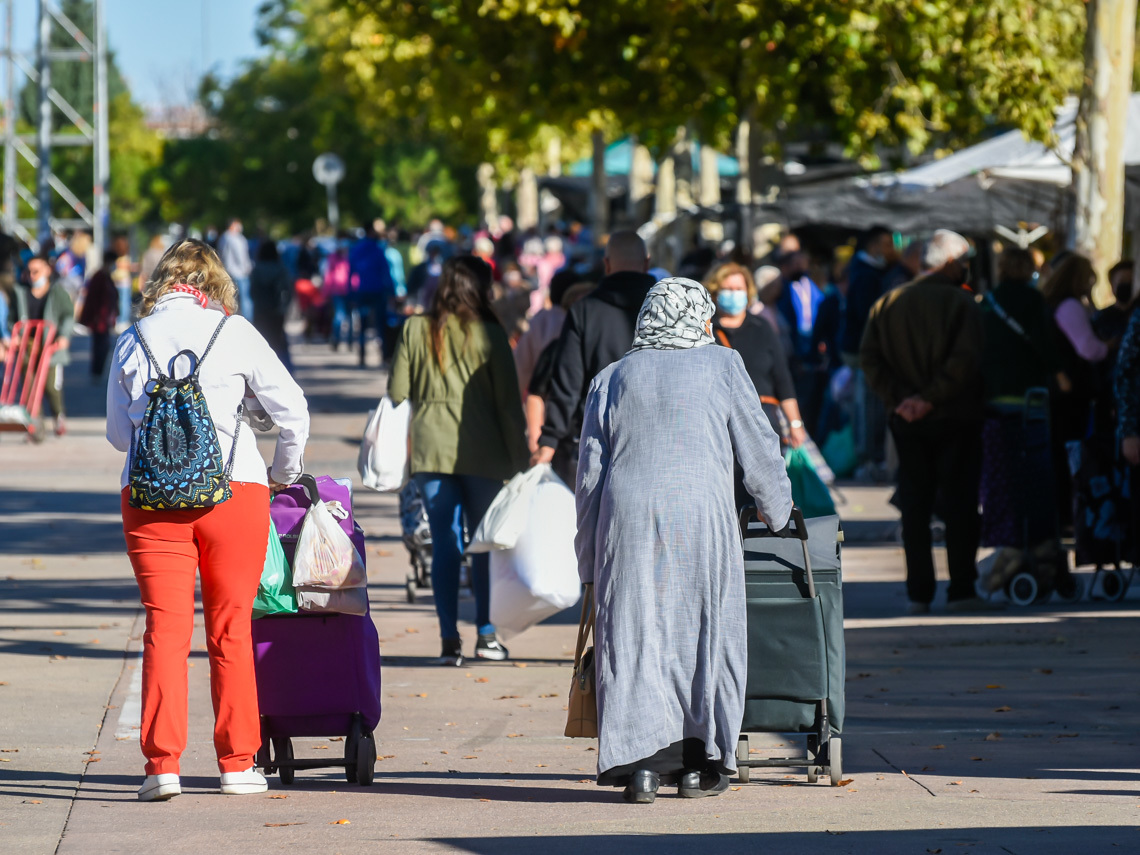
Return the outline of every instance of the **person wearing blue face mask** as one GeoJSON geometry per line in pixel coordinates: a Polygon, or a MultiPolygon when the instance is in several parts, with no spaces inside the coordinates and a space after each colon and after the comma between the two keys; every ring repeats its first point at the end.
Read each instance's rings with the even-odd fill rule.
{"type": "MultiPolygon", "coordinates": [[[[706,286],[717,303],[717,312],[713,320],[714,339],[720,344],[738,351],[760,398],[763,409],[785,446],[799,447],[807,438],[786,356],[777,333],[770,323],[748,312],[748,308],[756,298],[756,290],[750,271],[737,264],[728,262],[715,270],[706,286]]],[[[742,486],[738,481],[738,499],[749,500],[740,493],[742,486]]]]}

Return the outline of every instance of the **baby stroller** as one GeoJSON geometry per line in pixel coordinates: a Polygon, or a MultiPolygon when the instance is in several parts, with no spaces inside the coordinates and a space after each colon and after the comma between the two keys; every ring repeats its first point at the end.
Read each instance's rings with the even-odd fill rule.
{"type": "Polygon", "coordinates": [[[411,568],[406,580],[406,598],[408,603],[415,603],[417,589],[431,588],[432,539],[426,509],[420,492],[414,480],[409,480],[408,484],[399,492],[399,509],[403,543],[408,551],[411,568]]]}
{"type": "Polygon", "coordinates": [[[1093,566],[1095,570],[1090,590],[1100,581],[1100,598],[1117,603],[1125,597],[1136,573],[1135,559],[1136,539],[1133,529],[1133,505],[1131,472],[1117,460],[1114,440],[1100,436],[1067,443],[1068,460],[1074,485],[1075,558],[1077,566],[1093,566]]]}

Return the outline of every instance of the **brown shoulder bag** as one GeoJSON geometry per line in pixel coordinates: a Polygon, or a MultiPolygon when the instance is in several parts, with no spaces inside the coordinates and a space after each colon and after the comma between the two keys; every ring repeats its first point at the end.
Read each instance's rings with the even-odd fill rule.
{"type": "Polygon", "coordinates": [[[566,737],[597,738],[598,732],[597,699],[595,689],[594,647],[585,648],[594,629],[593,584],[586,584],[584,590],[572,681],[569,695],[568,718],[565,733],[566,737]]]}

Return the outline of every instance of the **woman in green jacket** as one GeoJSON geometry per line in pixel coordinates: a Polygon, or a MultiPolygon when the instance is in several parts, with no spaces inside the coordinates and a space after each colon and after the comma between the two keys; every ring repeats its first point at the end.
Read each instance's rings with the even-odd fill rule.
{"type": "MultiPolygon", "coordinates": [[[[472,532],[505,481],[526,467],[528,459],[524,420],[516,372],[507,336],[490,308],[491,269],[485,262],[472,256],[460,256],[445,262],[429,313],[410,318],[403,327],[387,390],[394,404],[410,399],[413,410],[411,425],[411,469],[426,506],[433,543],[432,582],[442,641],[441,664],[462,665],[462,644],[457,625],[459,574],[464,548],[464,518],[472,532]]],[[[489,615],[489,562],[486,553],[472,557],[472,586],[475,594],[478,637],[474,655],[478,659],[504,660],[509,652],[498,642],[489,615]]]]}

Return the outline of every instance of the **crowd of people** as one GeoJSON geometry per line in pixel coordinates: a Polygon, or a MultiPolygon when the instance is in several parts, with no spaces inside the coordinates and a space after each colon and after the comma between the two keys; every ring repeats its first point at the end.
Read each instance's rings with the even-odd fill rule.
{"type": "MultiPolygon", "coordinates": [[[[356,348],[359,365],[368,367],[372,330],[394,404],[411,401],[411,472],[423,498],[433,541],[432,576],[444,666],[465,663],[457,604],[466,539],[506,479],[532,465],[549,464],[578,495],[578,564],[583,582],[594,584],[601,739],[598,783],[624,786],[629,801],[650,801],[663,783],[675,783],[691,797],[722,792],[732,768],[743,666],[732,658],[745,632],[734,511],[753,501],[773,529],[785,526],[793,500],[781,456],[793,449],[847,435],[855,455],[836,470],[876,480],[897,475],[910,613],[928,613],[936,596],[931,521],[944,522],[950,574],[947,610],[972,611],[992,607],[977,595],[979,545],[998,550],[985,584],[993,591],[1026,562],[1049,566],[1058,589],[1071,574],[1061,540],[1076,524],[1069,466],[1073,443],[1097,446],[1111,460],[1140,465],[1140,324],[1129,261],[1111,270],[1116,305],[1094,312],[1090,300],[1096,278],[1089,260],[1069,251],[1046,260],[1012,246],[998,255],[996,287],[973,288],[974,249],[966,237],[944,230],[905,244],[879,226],[834,251],[807,253],[795,233],[784,234],[763,258],[701,249],[682,258],[677,277],[654,265],[641,236],[621,230],[598,242],[583,228],[519,234],[505,218],[498,230],[461,233],[435,220],[420,234],[401,233],[378,219],[357,235],[248,240],[236,219],[214,242],[154,239],[136,266],[118,243],[98,260],[83,236],[73,236],[55,253],[17,255],[3,307],[11,319],[48,319],[65,341],[79,323],[91,338],[91,376],[101,380],[114,333],[135,317],[151,318],[148,331],[198,305],[241,314],[280,377],[263,378],[234,354],[231,375],[293,394],[281,417],[307,420],[292,373],[286,320],[295,317],[306,340],[356,348]],[[709,642],[675,645],[678,666],[661,667],[625,653],[686,636],[677,626],[710,626],[709,642]],[[677,699],[646,715],[644,692],[677,699]]],[[[116,404],[116,447],[127,448],[143,394],[122,379],[148,371],[130,334],[117,344],[110,388],[135,389],[116,404]]],[[[508,659],[491,619],[486,555],[470,562],[476,609],[475,659],[508,659]]],[[[219,741],[219,760],[236,793],[248,784],[249,733],[241,744],[219,741]]],[[[70,350],[58,352],[47,394],[59,434],[65,429],[61,374],[70,350]]],[[[281,442],[269,488],[286,483],[301,452],[281,442]]],[[[153,790],[177,763],[159,751],[147,764],[153,790]]],[[[175,595],[148,587],[148,557],[132,551],[145,599],[175,595]]],[[[123,504],[128,539],[148,521],[123,504]]],[[[233,716],[248,718],[247,699],[234,701],[233,716]]],[[[166,666],[150,665],[151,680],[167,680],[166,666]]]]}

